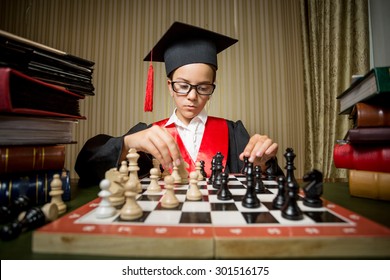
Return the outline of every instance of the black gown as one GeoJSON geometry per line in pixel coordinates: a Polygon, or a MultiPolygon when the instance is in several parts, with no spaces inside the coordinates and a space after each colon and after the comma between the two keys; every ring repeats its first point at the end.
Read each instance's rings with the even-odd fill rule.
{"type": "MultiPolygon", "coordinates": [[[[83,186],[92,185],[96,185],[105,177],[105,172],[111,168],[120,166],[120,158],[124,141],[124,136],[144,130],[151,126],[144,123],[139,123],[133,127],[124,135],[119,137],[115,137],[104,134],[100,134],[93,137],[86,142],[78,155],[75,166],[75,169],[80,178],[79,185],[83,186]]],[[[234,122],[226,119],[228,127],[229,137],[229,148],[225,171],[228,173],[240,173],[244,163],[238,158],[249,141],[250,137],[247,131],[241,121],[234,122]]],[[[140,169],[138,173],[140,178],[148,175],[150,170],[153,166],[152,161],[152,156],[148,154],[140,152],[140,156],[138,160],[138,165],[140,169]]],[[[276,175],[282,175],[283,173],[277,163],[277,158],[267,161],[270,171],[276,175]]]]}

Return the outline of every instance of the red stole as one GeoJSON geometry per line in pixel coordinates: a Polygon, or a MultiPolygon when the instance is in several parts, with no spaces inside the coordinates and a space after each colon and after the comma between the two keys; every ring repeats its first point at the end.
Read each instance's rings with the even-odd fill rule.
{"type": "MultiPolygon", "coordinates": [[[[205,127],[204,133],[196,161],[201,161],[202,159],[205,163],[205,171],[209,177],[211,174],[211,163],[212,159],[216,154],[217,152],[221,152],[224,157],[223,162],[223,166],[226,166],[226,164],[228,153],[229,140],[228,133],[228,128],[226,120],[221,118],[213,117],[208,117],[205,127]]],[[[182,157],[189,165],[188,172],[195,171],[195,163],[192,159],[185,147],[183,142],[176,128],[175,123],[165,127],[165,125],[168,119],[164,119],[153,124],[166,128],[168,132],[172,135],[178,145],[181,152],[182,157]]]]}

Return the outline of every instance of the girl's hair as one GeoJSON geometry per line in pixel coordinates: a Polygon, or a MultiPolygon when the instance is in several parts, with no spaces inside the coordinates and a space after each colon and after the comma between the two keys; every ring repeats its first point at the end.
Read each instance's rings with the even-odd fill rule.
{"type": "MultiPolygon", "coordinates": [[[[216,80],[216,75],[217,70],[215,66],[210,64],[206,64],[213,70],[213,80],[212,82],[213,84],[216,80]]],[[[171,72],[167,77],[171,80],[173,79],[173,76],[177,68],[171,72]]]]}

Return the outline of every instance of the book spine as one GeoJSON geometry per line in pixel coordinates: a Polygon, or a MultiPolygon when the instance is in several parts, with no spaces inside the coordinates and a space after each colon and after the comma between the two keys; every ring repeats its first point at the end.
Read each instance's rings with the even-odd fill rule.
{"type": "Polygon", "coordinates": [[[333,157],[334,163],[337,168],[353,169],[360,170],[383,172],[390,172],[390,147],[376,146],[353,146],[347,143],[345,144],[335,144],[333,152],[333,157]]]}
{"type": "Polygon", "coordinates": [[[26,175],[10,176],[0,176],[0,205],[7,205],[18,197],[24,195],[30,198],[31,202],[35,205],[43,205],[51,200],[49,193],[51,189],[50,184],[54,174],[59,174],[62,182],[62,189],[64,192],[62,196],[63,201],[69,201],[71,197],[70,171],[64,169],[62,170],[55,170],[46,172],[28,173],[26,175]]]}
{"type": "Polygon", "coordinates": [[[349,184],[349,190],[351,195],[354,196],[374,199],[383,200],[390,200],[390,173],[378,172],[370,171],[352,170],[348,170],[349,184]]]}
{"type": "Polygon", "coordinates": [[[59,170],[64,167],[65,159],[65,145],[54,145],[52,146],[0,146],[0,174],[15,173],[51,170],[59,170]]]}
{"type": "Polygon", "coordinates": [[[357,128],[370,127],[383,127],[390,126],[390,105],[380,105],[363,103],[359,103],[355,105],[355,107],[351,115],[351,120],[352,118],[354,122],[354,126],[357,128]]]}

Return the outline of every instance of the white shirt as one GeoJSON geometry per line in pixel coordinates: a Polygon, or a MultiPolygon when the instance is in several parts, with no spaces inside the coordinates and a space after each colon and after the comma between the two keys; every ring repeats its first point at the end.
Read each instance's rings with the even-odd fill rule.
{"type": "Polygon", "coordinates": [[[166,126],[170,125],[170,124],[174,123],[186,149],[194,162],[196,162],[200,146],[203,136],[207,119],[207,114],[205,110],[202,110],[197,116],[193,118],[187,127],[183,122],[179,120],[176,114],[176,108],[170,118],[165,125],[166,126]]]}

